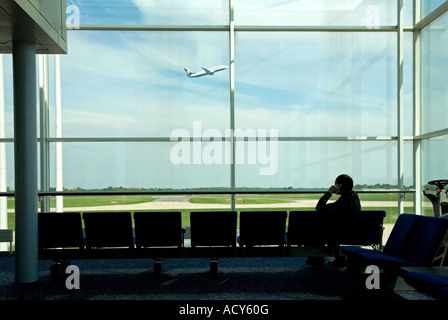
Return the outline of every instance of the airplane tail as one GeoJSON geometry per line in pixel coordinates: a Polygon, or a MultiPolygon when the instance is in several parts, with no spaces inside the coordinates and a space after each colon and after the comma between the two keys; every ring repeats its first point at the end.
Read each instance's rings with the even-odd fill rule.
{"type": "Polygon", "coordinates": [[[185,71],[187,76],[190,77],[192,73],[188,68],[184,68],[185,71]]]}

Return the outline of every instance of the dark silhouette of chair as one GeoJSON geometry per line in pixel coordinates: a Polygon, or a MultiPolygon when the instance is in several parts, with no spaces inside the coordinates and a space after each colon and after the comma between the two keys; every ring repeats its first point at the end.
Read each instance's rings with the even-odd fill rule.
{"type": "Polygon", "coordinates": [[[436,273],[439,271],[435,270],[433,274],[430,269],[428,272],[410,271],[403,274],[402,276],[406,283],[420,291],[425,292],[437,298],[446,300],[448,297],[448,275],[445,270],[441,271],[441,274],[436,273]]]}
{"type": "Polygon", "coordinates": [[[320,214],[315,211],[290,211],[288,221],[287,242],[288,246],[295,245],[301,246],[302,245],[325,245],[325,231],[323,228],[320,217],[320,214]]]}
{"type": "Polygon", "coordinates": [[[359,266],[375,265],[382,269],[395,269],[399,267],[414,266],[430,266],[435,264],[436,260],[440,260],[441,265],[445,259],[446,243],[443,242],[446,236],[448,228],[448,220],[440,218],[414,215],[415,214],[400,214],[382,251],[362,248],[355,248],[345,247],[342,251],[347,257],[349,262],[348,266],[352,271],[359,270],[359,266]],[[438,254],[442,249],[442,254],[438,254]]]}
{"type": "Polygon", "coordinates": [[[84,245],[83,233],[81,215],[79,212],[67,212],[63,213],[38,213],[38,245],[39,249],[68,248],[77,248],[82,249],[84,245]]]}
{"type": "Polygon", "coordinates": [[[176,247],[181,248],[184,244],[184,236],[185,229],[182,228],[182,219],[181,212],[134,212],[135,235],[136,247],[138,248],[151,247],[176,247]]]}
{"type": "MultiPolygon", "coordinates": [[[[400,214],[392,229],[387,241],[382,250],[382,252],[395,256],[399,256],[403,254],[409,244],[409,240],[417,228],[422,216],[419,216],[411,214],[407,214],[403,213],[405,214],[400,214]]],[[[350,262],[351,259],[356,260],[359,253],[366,252],[371,252],[371,249],[366,248],[354,247],[344,247],[341,252],[346,255],[350,262]]]]}
{"type": "Polygon", "coordinates": [[[193,250],[197,252],[197,247],[210,247],[213,249],[207,255],[210,260],[210,274],[215,278],[218,274],[218,258],[223,254],[234,254],[234,250],[236,247],[237,221],[237,211],[206,211],[204,212],[190,212],[190,226],[191,246],[193,250]],[[225,247],[218,252],[218,247],[225,247]],[[224,249],[226,253],[223,252],[224,249]]]}
{"type": "Polygon", "coordinates": [[[88,249],[105,247],[126,247],[133,248],[134,244],[133,238],[132,221],[132,217],[130,212],[85,212],[83,216],[85,228],[86,240],[86,246],[88,249]]]}
{"type": "Polygon", "coordinates": [[[248,211],[246,212],[240,212],[240,231],[239,242],[240,246],[245,246],[249,247],[254,246],[276,246],[283,247],[285,243],[285,234],[287,211],[248,211]]]}
{"type": "MultiPolygon", "coordinates": [[[[417,228],[422,216],[404,213],[399,215],[390,234],[386,243],[381,251],[392,256],[401,256],[405,251],[409,244],[409,240],[417,228]]],[[[341,251],[347,258],[348,265],[347,266],[348,271],[358,272],[360,267],[358,255],[361,253],[371,253],[373,250],[367,248],[355,247],[344,247],[341,251]]]]}
{"type": "Polygon", "coordinates": [[[204,212],[190,212],[190,222],[191,244],[192,247],[205,246],[219,246],[236,247],[237,217],[237,211],[208,211],[204,212]]]}
{"type": "MultiPolygon", "coordinates": [[[[385,251],[380,251],[362,252],[358,254],[358,259],[366,265],[373,264],[383,268],[409,266],[431,266],[439,250],[443,244],[443,240],[446,235],[448,228],[448,220],[440,218],[424,216],[420,216],[420,218],[416,218],[418,225],[413,233],[406,240],[407,244],[402,251],[392,252],[389,249],[385,251]]],[[[445,256],[441,257],[443,263],[445,256]]]]}
{"type": "Polygon", "coordinates": [[[362,211],[352,211],[326,212],[322,214],[323,222],[326,226],[326,240],[328,244],[349,245],[376,246],[380,247],[382,244],[382,240],[383,220],[387,213],[383,210],[366,210],[362,211]]]}

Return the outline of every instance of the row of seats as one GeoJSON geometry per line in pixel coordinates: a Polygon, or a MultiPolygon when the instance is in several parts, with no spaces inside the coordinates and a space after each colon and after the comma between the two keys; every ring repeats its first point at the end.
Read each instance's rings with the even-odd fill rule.
{"type": "Polygon", "coordinates": [[[444,240],[448,230],[448,219],[408,214],[400,214],[392,230],[384,247],[381,251],[357,247],[346,247],[342,248],[342,253],[347,256],[349,271],[362,271],[363,266],[375,265],[384,270],[393,270],[401,267],[418,266],[431,266],[437,263],[443,264],[446,249],[444,245],[444,240]]]}
{"type": "MultiPolygon", "coordinates": [[[[381,243],[382,222],[385,216],[385,211],[340,212],[329,214],[321,214],[314,211],[291,211],[288,216],[287,211],[253,211],[239,212],[239,236],[237,236],[237,211],[190,212],[190,235],[192,248],[203,246],[219,246],[236,247],[237,243],[242,247],[259,246],[278,246],[339,244],[356,245],[371,245],[381,243]],[[286,230],[287,218],[289,226],[286,230]]],[[[181,212],[134,212],[133,216],[130,212],[86,212],[81,215],[78,211],[64,213],[39,213],[39,249],[66,248],[82,248],[126,247],[130,248],[167,247],[183,247],[185,230],[182,226],[181,212]]]]}

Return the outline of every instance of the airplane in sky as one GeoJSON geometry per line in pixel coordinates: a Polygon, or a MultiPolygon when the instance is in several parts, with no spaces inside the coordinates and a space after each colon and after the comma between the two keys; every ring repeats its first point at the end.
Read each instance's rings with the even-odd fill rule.
{"type": "Polygon", "coordinates": [[[184,68],[185,71],[188,77],[191,78],[199,77],[207,75],[214,75],[215,73],[216,72],[224,70],[229,67],[223,65],[221,66],[219,66],[208,69],[209,68],[200,67],[204,70],[203,71],[197,72],[191,72],[188,68],[184,68]]]}

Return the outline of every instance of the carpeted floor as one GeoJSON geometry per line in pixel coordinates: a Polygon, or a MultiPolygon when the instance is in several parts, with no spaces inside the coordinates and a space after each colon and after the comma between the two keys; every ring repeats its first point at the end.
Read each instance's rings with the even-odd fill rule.
{"type": "Polygon", "coordinates": [[[64,280],[51,282],[50,273],[51,261],[39,261],[40,281],[30,284],[16,284],[14,276],[15,257],[0,257],[0,298],[10,300],[217,300],[373,300],[427,300],[433,298],[417,291],[405,291],[367,290],[359,277],[347,273],[342,269],[333,267],[329,265],[311,266],[305,263],[306,258],[254,258],[220,259],[218,278],[209,276],[209,259],[168,259],[163,262],[161,278],[155,278],[153,274],[153,260],[87,260],[71,261],[80,269],[80,289],[67,290],[64,280]]]}
{"type": "MultiPolygon", "coordinates": [[[[367,290],[359,277],[329,265],[313,266],[306,264],[306,258],[251,258],[219,259],[219,275],[214,278],[209,275],[209,259],[168,259],[163,262],[161,278],[155,278],[153,272],[153,260],[81,260],[70,262],[80,268],[80,288],[69,290],[65,284],[65,277],[58,281],[52,281],[50,273],[51,261],[39,261],[39,282],[27,284],[17,284],[14,277],[15,257],[0,257],[0,309],[13,310],[15,317],[35,315],[84,317],[94,315],[103,318],[122,316],[152,318],[155,314],[168,319],[183,319],[187,317],[241,319],[283,319],[295,314],[308,316],[314,313],[320,317],[344,314],[348,317],[358,318],[360,310],[373,317],[381,317],[394,311],[402,317],[405,312],[412,316],[415,310],[420,311],[430,303],[433,311],[436,301],[428,295],[414,291],[367,290]]],[[[438,304],[441,310],[445,309],[444,304],[438,304]]]]}

